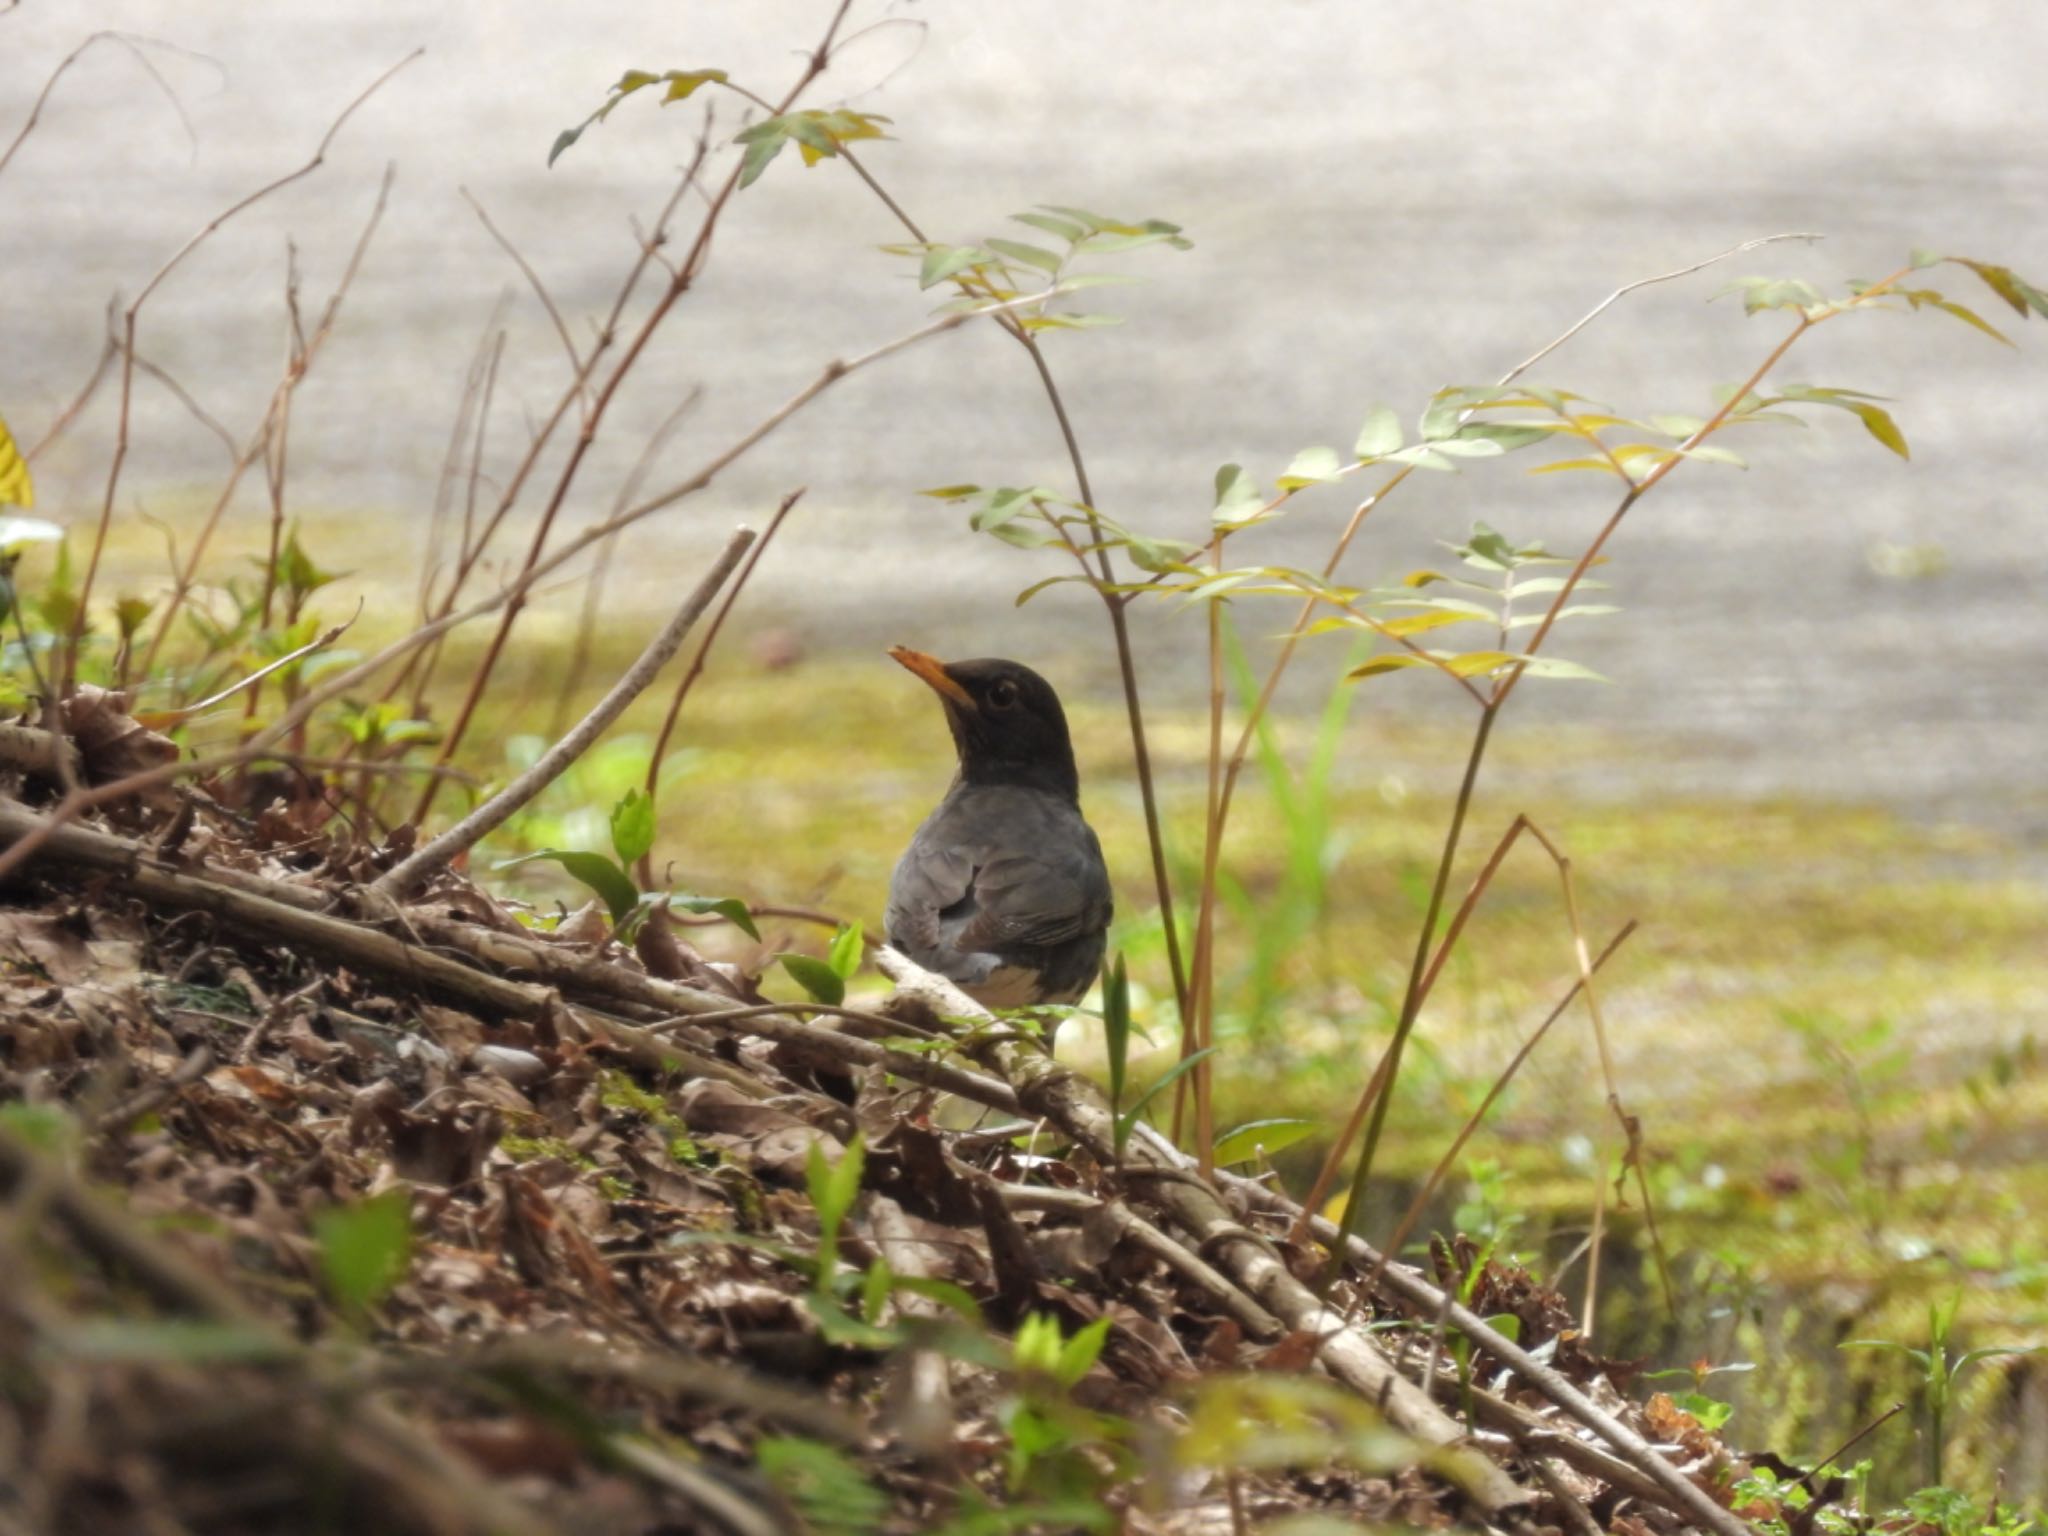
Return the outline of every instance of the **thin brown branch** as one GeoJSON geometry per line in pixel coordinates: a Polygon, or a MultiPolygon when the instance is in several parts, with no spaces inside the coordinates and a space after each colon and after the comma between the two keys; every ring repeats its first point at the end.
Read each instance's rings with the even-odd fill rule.
{"type": "MultiPolygon", "coordinates": [[[[343,301],[352,286],[386,210],[396,168],[387,163],[373,207],[311,335],[289,357],[256,428],[235,459],[224,484],[181,565],[175,561],[171,591],[144,656],[142,671],[151,672],[182,608],[198,582],[198,573],[212,539],[247,470],[267,455],[278,423],[287,410],[296,390],[334,330],[343,301]]],[[[117,440],[117,454],[125,454],[128,419],[128,377],[124,366],[121,436],[117,440]]],[[[141,301],[130,307],[123,353],[124,362],[133,360],[132,344],[134,315],[141,301]]],[[[281,486],[272,478],[273,490],[281,497],[281,486]]],[[[78,622],[82,622],[84,607],[81,596],[78,622]]]]}
{"type": "MultiPolygon", "coordinates": [[[[683,707],[692,689],[706,669],[710,652],[726,621],[755,570],[792,508],[805,492],[801,488],[784,497],[729,588],[677,686],[651,751],[645,783],[647,795],[654,796],[659,786],[659,771],[683,707]]],[[[652,884],[652,851],[640,860],[642,883],[652,884]]]]}
{"type": "Polygon", "coordinates": [[[111,526],[118,486],[129,448],[138,319],[143,306],[185,259],[223,226],[263,199],[320,169],[336,136],[361,106],[424,50],[416,49],[381,74],[344,107],[328,128],[310,158],[298,167],[251,192],[208,221],[157,269],[127,308],[123,316],[121,389],[116,438],[91,550],[81,581],[74,615],[59,667],[58,682],[59,693],[68,693],[75,674],[93,588],[111,526]]]}
{"type": "Polygon", "coordinates": [[[155,38],[113,30],[100,30],[89,35],[57,64],[38,93],[21,128],[0,155],[0,173],[4,173],[9,164],[39,123],[42,113],[61,78],[96,44],[107,42],[120,44],[127,49],[162,92],[171,105],[189,140],[193,135],[190,121],[180,100],[144,52],[142,44],[184,53],[155,38]]]}
{"type": "Polygon", "coordinates": [[[47,824],[32,829],[0,855],[1,879],[40,849],[51,832],[96,806],[117,801],[172,779],[213,774],[266,754],[320,707],[354,690],[388,666],[432,644],[460,626],[497,611],[594,546],[704,486],[833,385],[922,342],[944,334],[992,312],[1041,301],[1034,296],[974,311],[942,317],[850,359],[834,359],[813,379],[679,486],[595,524],[497,591],[419,627],[307,692],[274,722],[239,747],[208,757],[164,764],[105,784],[68,793],[52,810],[47,824]]]}
{"type": "MultiPolygon", "coordinates": [[[[613,401],[657,331],[692,286],[709,257],[717,225],[740,184],[744,164],[736,161],[707,207],[689,252],[630,340],[613,369],[586,408],[581,427],[530,538],[521,570],[531,569],[546,552],[554,525],[613,401]]],[[[506,604],[441,744],[437,760],[450,762],[461,746],[525,604],[522,597],[506,604]]],[[[776,110],[786,112],[829,65],[831,45],[847,7],[843,3],[828,25],[823,42],[807,57],[804,66],[776,110]]],[[[428,781],[410,818],[417,825],[425,822],[438,792],[439,781],[428,781]]]]}
{"type": "Polygon", "coordinates": [[[516,245],[498,228],[481,202],[465,186],[457,189],[493,239],[523,274],[555,328],[569,360],[572,375],[580,379],[585,376],[585,368],[573,338],[559,308],[539,275],[516,245]]]}
{"type": "MultiPolygon", "coordinates": [[[[1389,1255],[1398,1255],[1464,1147],[1553,1025],[1562,1018],[1584,987],[1584,978],[1575,978],[1569,990],[1530,1034],[1498,1076],[1435,1165],[1384,1246],[1389,1255]]],[[[1624,925],[1591,964],[1596,973],[1636,930],[1638,923],[1633,919],[1624,925]]],[[[1296,1241],[1306,1236],[1306,1223],[1297,1228],[1296,1241]]]]}

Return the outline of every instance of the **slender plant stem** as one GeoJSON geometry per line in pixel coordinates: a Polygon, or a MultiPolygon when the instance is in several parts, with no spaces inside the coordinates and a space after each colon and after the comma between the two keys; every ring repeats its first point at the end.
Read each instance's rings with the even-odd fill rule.
{"type": "Polygon", "coordinates": [[[145,303],[186,258],[225,224],[275,192],[313,173],[324,164],[327,152],[344,125],[365,102],[425,50],[417,48],[382,73],[345,106],[326,131],[310,158],[293,170],[257,188],[209,220],[155,271],[123,314],[121,387],[116,439],[90,553],[58,668],[57,687],[61,695],[70,692],[84,638],[90,600],[111,526],[121,475],[129,450],[138,318],[145,303]]]}
{"type": "MultiPolygon", "coordinates": [[[[1495,1080],[1479,1104],[1468,1117],[1419,1190],[1382,1249],[1384,1255],[1397,1256],[1460,1153],[1552,1026],[1566,1013],[1585,985],[1584,978],[1575,977],[1569,990],[1528,1037],[1495,1080]]],[[[1592,970],[1597,972],[1639,927],[1636,921],[1630,919],[1592,962],[1592,970]]],[[[1301,1224],[1304,1230],[1309,1212],[1305,1207],[1301,1224]]]]}
{"type": "Polygon", "coordinates": [[[0,879],[22,865],[50,836],[85,812],[178,778],[200,776],[232,768],[268,752],[322,706],[354,690],[383,669],[442,639],[455,628],[494,613],[570,562],[652,514],[706,486],[825,391],[854,374],[973,320],[1039,301],[1035,295],[974,311],[944,316],[855,357],[833,360],[813,379],[680,484],[593,525],[497,591],[416,627],[370,656],[327,679],[298,700],[280,718],[241,746],[207,757],[167,763],[98,785],[68,792],[34,828],[0,852],[0,879]]]}
{"type": "MultiPolygon", "coordinates": [[[[1186,1030],[1190,1016],[1189,972],[1182,955],[1172,885],[1167,866],[1155,780],[1135,660],[1126,611],[1128,596],[1114,591],[1115,577],[1110,555],[1097,538],[1095,589],[1103,602],[1112,634],[1133,748],[1133,762],[1147,834],[1156,900],[1159,908],[1178,1013],[1186,1030]]],[[[1028,354],[1053,413],[1073,471],[1079,500],[1093,518],[1095,503],[1085,459],[1063,397],[1037,339],[1020,322],[1008,321],[1002,327],[1028,354]]],[[[927,234],[854,155],[842,146],[840,156],[915,240],[929,244],[927,234]]],[[[974,291],[963,277],[955,280],[964,291],[974,291]]],[[[1181,1097],[1176,1089],[1176,1116],[1181,1097]]]]}
{"type": "MultiPolygon", "coordinates": [[[[711,250],[712,238],[724,211],[739,188],[743,166],[736,162],[707,206],[691,248],[585,412],[582,425],[530,541],[524,568],[529,569],[540,560],[557,518],[610,405],[657,330],[699,276],[711,250]]],[[[523,597],[506,606],[437,755],[437,762],[448,763],[459,749],[525,603],[523,597]]],[[[806,56],[804,67],[776,109],[785,113],[829,65],[833,43],[852,0],[840,0],[818,46],[806,56]]],[[[427,819],[442,782],[433,778],[426,783],[410,819],[417,824],[427,819]]]]}
{"type": "Polygon", "coordinates": [[[1374,1102],[1340,1228],[1345,1239],[1353,1235],[1362,1214],[1373,1161],[1398,1080],[1402,1053],[1419,1017],[1423,995],[1422,986],[1446,892],[1491,732],[1499,712],[1497,704],[1489,704],[1482,712],[1466,762],[1416,946],[1402,1011],[1386,1054],[1385,1084],[1374,1102]]]}

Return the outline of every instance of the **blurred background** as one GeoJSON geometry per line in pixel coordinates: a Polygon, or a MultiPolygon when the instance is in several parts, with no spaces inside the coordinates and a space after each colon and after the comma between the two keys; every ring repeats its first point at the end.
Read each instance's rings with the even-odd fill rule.
{"type": "MultiPolygon", "coordinates": [[[[1752,467],[1688,466],[1630,517],[1602,574],[1623,612],[1561,631],[1556,650],[1612,680],[1523,688],[1481,789],[1474,849],[1526,810],[1575,855],[1593,941],[1641,919],[1607,999],[1624,1094],[1644,1118],[1688,1313],[1660,1319],[1650,1286],[1611,1299],[1619,1343],[1726,1358],[1791,1351],[1814,1377],[1739,1382],[1756,1442],[1855,1424],[1832,1343],[1847,1332],[1915,1328],[1927,1296],[1963,1288],[1979,1338],[2043,1336],[2048,1095],[2033,1044],[2048,1018],[2048,538],[2036,449],[2048,388],[2044,338],[1963,271],[1928,278],[2015,337],[2016,351],[1934,314],[1853,317],[1804,342],[1779,377],[1888,395],[1912,456],[1902,463],[1841,412],[1737,443],[1752,467]]],[[[1877,279],[1919,247],[2048,270],[2048,10],[1992,3],[1812,0],[1795,7],[1272,3],[1253,10],[1150,1],[1028,9],[861,1],[851,44],[810,99],[894,120],[862,160],[936,240],[975,242],[1040,202],[1175,221],[1194,243],[1104,263],[1143,281],[1095,295],[1125,326],[1046,339],[1104,510],[1152,534],[1205,536],[1215,467],[1239,461],[1266,485],[1302,446],[1349,442],[1376,403],[1412,421],[1437,387],[1494,380],[1615,289],[1767,234],[1810,232],[1628,297],[1532,376],[1638,413],[1704,413],[1784,332],[1716,291],[1745,275],[1877,279]]],[[[570,375],[553,323],[461,194],[488,209],[586,344],[712,106],[720,142],[744,124],[736,97],[629,101],[548,168],[547,149],[624,70],[717,67],[775,97],[831,8],[739,2],[449,5],[21,0],[0,14],[0,131],[10,138],[54,68],[96,28],[151,38],[83,54],[0,179],[0,410],[24,444],[39,440],[92,373],[107,313],[222,208],[303,161],[342,106],[412,48],[427,50],[352,117],[322,168],[220,229],[142,312],[138,346],[238,440],[259,424],[285,351],[288,248],[311,312],[326,299],[393,163],[390,209],[295,409],[289,501],[342,613],[364,595],[371,632],[404,622],[471,360],[505,332],[486,475],[503,475],[570,375]]],[[[961,512],[915,493],[949,483],[1072,485],[1057,429],[1026,359],[990,327],[926,344],[833,390],[703,492],[634,530],[605,587],[593,687],[629,657],[731,527],[810,487],[749,589],[665,776],[663,853],[687,883],[876,918],[889,864],[947,774],[938,715],[879,647],[1019,656],[1053,676],[1074,713],[1090,806],[1120,877],[1123,942],[1156,998],[1164,987],[1122,712],[1100,604],[1073,586],[1012,606],[1051,559],[969,534],[961,512]]],[[[1334,692],[1342,651],[1307,652],[1231,841],[1230,1018],[1241,1109],[1326,1116],[1351,1097],[1388,1025],[1472,711],[1439,677],[1397,676],[1334,692]]],[[[681,481],[833,359],[895,339],[931,312],[885,208],[843,166],[783,158],[734,205],[705,275],[628,379],[563,515],[575,527],[602,515],[662,424],[690,402],[645,472],[650,490],[681,481]]],[[[1417,1176],[1571,973],[1553,868],[1514,862],[1431,1018],[1396,1160],[1417,1176]]],[[[1471,1156],[1454,1218],[1568,1262],[1605,1123],[1589,1036],[1548,1042],[1471,1156]]],[[[1367,525],[1342,574],[1363,587],[1435,559],[1475,521],[1576,552],[1612,509],[1604,482],[1527,474],[1520,458],[1415,478],[1367,525]]],[[[230,454],[169,389],[140,381],[114,569],[138,593],[215,498],[230,454]]],[[[1161,604],[1133,610],[1178,859],[1198,856],[1203,621],[1161,604]]],[[[501,700],[469,766],[499,772],[550,730],[585,591],[565,581],[521,628],[521,702],[501,700]]],[[[115,423],[106,392],[36,462],[40,515],[82,526],[96,515],[115,423]]],[[[515,839],[590,843],[647,758],[645,730],[611,741],[515,839]]],[[[1966,1472],[1983,1475],[2048,1414],[2042,1377],[1985,1375],[1966,1472]]],[[[1347,485],[1306,493],[1291,518],[1244,538],[1247,558],[1317,565],[1354,500],[1347,485]]],[[[255,476],[228,515],[232,549],[259,549],[269,510],[255,476]]],[[[1245,602],[1235,616],[1255,656],[1289,610],[1245,602]]]]}

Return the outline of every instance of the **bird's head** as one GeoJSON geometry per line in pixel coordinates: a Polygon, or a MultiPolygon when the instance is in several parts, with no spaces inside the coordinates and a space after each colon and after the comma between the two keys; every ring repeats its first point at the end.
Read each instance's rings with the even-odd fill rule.
{"type": "Polygon", "coordinates": [[[1051,685],[1031,668],[1003,659],[976,659],[947,663],[901,645],[888,654],[930,686],[940,699],[957,749],[962,783],[1016,785],[1046,789],[1078,802],[1078,779],[1065,714],[1051,685]]]}

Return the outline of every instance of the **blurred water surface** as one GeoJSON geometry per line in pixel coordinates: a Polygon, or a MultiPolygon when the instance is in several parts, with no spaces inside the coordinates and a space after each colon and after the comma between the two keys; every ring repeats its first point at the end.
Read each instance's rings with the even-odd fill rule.
{"type": "MultiPolygon", "coordinates": [[[[1785,321],[1705,302],[1725,278],[1766,271],[1826,281],[1881,275],[1925,244],[2048,273],[2048,8],[1969,0],[1933,11],[1898,0],[1805,0],[1799,6],[1401,3],[857,4],[852,27],[870,26],[813,99],[891,115],[898,138],[867,161],[937,238],[976,239],[1037,201],[1176,219],[1197,247],[1119,260],[1147,285],[1106,291],[1126,327],[1050,340],[1104,507],[1156,532],[1200,534],[1215,465],[1239,459],[1267,479],[1302,445],[1347,442],[1375,401],[1412,413],[1437,385],[1492,379],[1616,286],[1778,230],[1824,233],[1634,297],[1544,366],[1539,377],[1640,411],[1698,411],[1767,351],[1785,321]]],[[[635,99],[548,170],[546,148],[624,68],[720,66],[774,96],[828,13],[819,3],[477,3],[26,0],[0,15],[0,131],[10,136],[58,60],[97,27],[147,33],[189,53],[150,53],[187,108],[190,134],[130,54],[96,46],[64,80],[0,186],[0,405],[23,439],[36,439],[89,371],[111,294],[132,292],[210,216],[305,158],[339,107],[409,49],[427,49],[346,125],[324,167],[222,229],[144,310],[141,346],[239,437],[259,419],[281,356],[287,237],[318,307],[394,161],[398,178],[386,222],[294,419],[291,495],[344,563],[410,585],[464,370],[501,299],[510,333],[492,461],[498,474],[567,377],[552,327],[458,193],[468,186],[532,262],[585,340],[688,149],[699,114],[635,99]]],[[[1987,819],[2048,844],[2048,521],[2039,456],[2048,398],[2048,325],[2023,325],[1963,273],[1932,278],[2017,335],[2016,353],[1939,317],[1874,317],[1830,327],[1801,347],[1784,377],[1892,394],[1914,458],[1902,465],[1844,417],[1747,441],[1751,472],[1691,466],[1634,515],[1605,574],[1627,613],[1560,633],[1555,649],[1607,673],[1616,686],[1524,690],[1524,701],[1685,746],[1607,770],[1618,785],[1868,796],[1987,819]]],[[[1006,597],[1050,566],[969,534],[915,488],[954,481],[1067,483],[1056,431],[1022,356],[989,329],[952,335],[843,386],[639,540],[624,601],[650,605],[692,576],[697,551],[798,484],[812,491],[750,601],[826,646],[911,639],[948,653],[1096,649],[1100,613],[1069,588],[1016,612],[1006,597]]],[[[650,433],[694,390],[704,391],[649,481],[679,480],[822,365],[901,334],[927,313],[883,208],[838,165],[804,172],[790,156],[745,195],[722,230],[709,275],[658,338],[607,420],[568,516],[601,514],[650,433]]],[[[1569,550],[1592,534],[1612,499],[1586,476],[1527,478],[1512,461],[1404,486],[1354,552],[1347,574],[1371,582],[1407,568],[1477,518],[1569,550]]],[[[143,385],[123,510],[186,506],[221,475],[223,449],[158,387],[143,385]]],[[[75,522],[93,515],[112,429],[106,401],[38,466],[47,510],[75,522]]],[[[1349,503],[1328,491],[1246,549],[1316,560],[1349,503]]],[[[1143,638],[1167,679],[1191,686],[1197,622],[1156,612],[1143,638]]],[[[1109,687],[1100,658],[1069,666],[1109,687]]]]}

